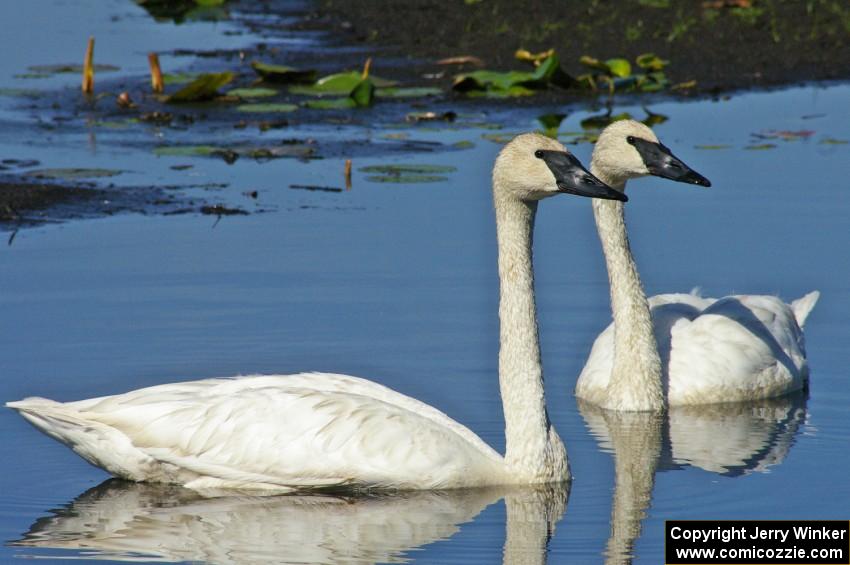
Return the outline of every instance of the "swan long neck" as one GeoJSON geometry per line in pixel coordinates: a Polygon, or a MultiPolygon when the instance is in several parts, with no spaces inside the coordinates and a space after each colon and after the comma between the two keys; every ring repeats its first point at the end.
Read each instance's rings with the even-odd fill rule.
{"type": "Polygon", "coordinates": [[[532,260],[532,235],[537,202],[527,202],[507,196],[499,196],[500,190],[495,190],[495,205],[499,255],[500,299],[499,307],[500,327],[499,376],[506,429],[506,448],[505,461],[509,474],[515,479],[531,483],[540,482],[563,481],[569,479],[569,469],[564,446],[551,424],[546,410],[536,314],[532,260]]]}
{"type": "MultiPolygon", "coordinates": [[[[607,266],[614,323],[614,356],[612,374],[609,382],[605,407],[610,409],[638,411],[659,410],[663,409],[662,369],[649,306],[629,244],[626,228],[623,203],[618,201],[593,199],[593,211],[607,266]]],[[[625,188],[626,179],[616,178],[598,165],[594,159],[591,164],[591,172],[608,185],[621,190],[625,188]]]]}

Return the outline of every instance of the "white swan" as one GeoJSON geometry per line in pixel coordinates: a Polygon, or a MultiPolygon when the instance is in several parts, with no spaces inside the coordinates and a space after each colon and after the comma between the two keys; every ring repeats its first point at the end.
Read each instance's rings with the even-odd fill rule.
{"type": "Polygon", "coordinates": [[[625,200],[625,196],[595,179],[560,143],[534,133],[519,136],[501,151],[494,165],[493,176],[501,287],[499,376],[506,428],[506,455],[502,457],[472,432],[433,407],[367,380],[349,376],[311,373],[282,376],[255,376],[166,384],[119,395],[62,403],[35,397],[7,404],[46,434],[64,443],[85,459],[119,477],[132,480],[175,483],[194,488],[258,488],[289,489],[346,486],[369,488],[432,489],[507,484],[529,484],[565,481],[571,477],[564,445],[551,425],[546,411],[538,340],[532,266],[532,228],[538,200],[563,192],[625,200]]]}
{"type": "MultiPolygon", "coordinates": [[[[637,411],[661,409],[666,406],[745,401],[778,396],[803,388],[808,376],[802,328],[819,295],[816,290],[787,305],[775,296],[744,295],[728,296],[720,299],[704,298],[696,294],[669,294],[654,296],[647,301],[628,242],[623,209],[619,203],[595,201],[593,210],[608,269],[614,322],[598,336],[576,386],[576,396],[608,409],[637,411]]],[[[623,191],[627,180],[650,174],[683,182],[710,186],[708,180],[692,170],[660,143],[650,128],[631,119],[612,123],[601,134],[593,153],[591,171],[604,182],[623,191]]]]}

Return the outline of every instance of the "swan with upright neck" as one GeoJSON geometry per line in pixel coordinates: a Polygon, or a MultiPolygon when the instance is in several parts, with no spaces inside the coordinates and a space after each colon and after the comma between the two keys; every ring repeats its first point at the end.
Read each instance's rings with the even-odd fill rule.
{"type": "MultiPolygon", "coordinates": [[[[695,293],[658,295],[647,299],[629,245],[623,207],[616,202],[593,201],[593,211],[608,270],[613,318],[612,324],[598,336],[576,386],[576,396],[606,409],[636,411],[661,410],[666,406],[745,401],[780,396],[803,388],[808,375],[802,328],[819,295],[817,290],[787,305],[775,296],[740,295],[706,299],[695,293]]],[[[673,155],[647,126],[630,119],[611,123],[600,136],[592,155],[591,172],[613,188],[624,192],[627,180],[649,175],[710,187],[710,182],[673,155]]]]}
{"type": "Polygon", "coordinates": [[[503,458],[470,430],[431,406],[370,381],[350,376],[312,373],[211,379],[154,386],[118,395],[64,403],[36,397],[8,404],[41,431],[63,443],[91,463],[125,479],[179,484],[196,489],[219,488],[249,488],[287,490],[327,487],[430,489],[561,482],[571,478],[565,447],[549,421],[544,400],[533,285],[532,232],[538,200],[561,193],[625,200],[625,196],[592,177],[560,143],[536,134],[519,135],[498,154],[492,174],[499,254],[500,324],[499,380],[506,427],[506,452],[503,458]]]}

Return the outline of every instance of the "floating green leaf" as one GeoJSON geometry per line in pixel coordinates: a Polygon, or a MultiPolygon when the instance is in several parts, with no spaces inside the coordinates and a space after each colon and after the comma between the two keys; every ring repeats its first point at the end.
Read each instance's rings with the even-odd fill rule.
{"type": "Polygon", "coordinates": [[[44,169],[28,171],[24,175],[42,179],[65,180],[75,180],[91,178],[102,178],[115,176],[120,174],[124,171],[98,168],[54,168],[52,169],[44,169]]]}
{"type": "Polygon", "coordinates": [[[374,84],[370,78],[367,77],[362,79],[352,90],[349,94],[349,97],[354,101],[357,106],[365,107],[371,105],[373,100],[376,88],[374,84]]]}
{"type": "Polygon", "coordinates": [[[823,138],[819,143],[823,145],[844,145],[850,143],[850,141],[842,139],[830,138],[823,138]]]}
{"type": "Polygon", "coordinates": [[[632,115],[630,113],[626,112],[614,115],[609,112],[604,114],[594,115],[581,120],[580,125],[583,130],[600,130],[612,123],[621,120],[632,119],[632,115]]]}
{"type": "MultiPolygon", "coordinates": [[[[83,70],[83,66],[79,64],[53,64],[51,65],[37,65],[29,66],[27,70],[40,74],[80,74],[83,70]]],[[[93,67],[95,72],[114,72],[120,70],[120,67],[106,64],[95,64],[93,67]]]]}
{"type": "Polygon", "coordinates": [[[621,58],[614,58],[606,61],[605,64],[608,68],[611,75],[617,77],[623,78],[631,76],[631,65],[628,60],[621,58]]]}
{"type": "Polygon", "coordinates": [[[37,98],[43,95],[41,91],[33,89],[15,88],[0,88],[0,96],[12,97],[31,98],[37,98]]]}
{"type": "Polygon", "coordinates": [[[394,98],[410,98],[432,96],[439,95],[443,93],[442,89],[435,87],[383,87],[377,89],[375,94],[379,97],[394,98]]]}
{"type": "Polygon", "coordinates": [[[403,174],[401,175],[394,175],[380,176],[376,175],[366,176],[365,179],[370,182],[381,183],[412,184],[423,183],[443,182],[448,180],[447,177],[436,175],[412,174],[403,174]]]}
{"type": "Polygon", "coordinates": [[[515,134],[507,133],[485,133],[481,134],[481,138],[490,141],[501,144],[506,144],[512,140],[515,136],[515,134]]]}
{"type": "Polygon", "coordinates": [[[184,145],[180,146],[176,145],[166,145],[154,148],[153,153],[158,156],[209,156],[222,149],[218,147],[205,145],[197,145],[193,146],[189,145],[184,145]]]}
{"type": "Polygon", "coordinates": [[[227,95],[243,98],[258,98],[269,97],[277,95],[279,91],[269,88],[238,88],[227,91],[227,95]]]}
{"type": "Polygon", "coordinates": [[[243,104],[236,107],[236,110],[240,112],[253,113],[285,113],[292,112],[298,109],[298,106],[294,104],[284,103],[252,103],[248,104],[243,104]]]}
{"type": "MultiPolygon", "coordinates": [[[[321,78],[312,85],[294,85],[289,88],[289,92],[293,94],[314,96],[331,95],[349,95],[354,89],[363,79],[361,71],[350,71],[329,75],[321,78]]],[[[395,86],[397,82],[370,75],[368,78],[377,88],[385,88],[395,86]]]]}
{"type": "Polygon", "coordinates": [[[309,100],[304,102],[304,106],[311,109],[329,110],[340,109],[346,109],[353,108],[357,106],[356,102],[350,97],[344,98],[325,98],[314,100],[309,100]]]}
{"type": "Polygon", "coordinates": [[[313,83],[316,79],[317,74],[315,70],[301,70],[286,66],[257,62],[253,62],[251,65],[254,70],[264,81],[290,84],[299,83],[313,83]]]}
{"type": "Polygon", "coordinates": [[[695,145],[695,149],[708,150],[722,150],[731,148],[733,146],[726,144],[705,144],[701,145],[695,145]]]}
{"type": "Polygon", "coordinates": [[[193,81],[199,77],[201,73],[167,73],[163,75],[163,82],[165,85],[178,84],[187,84],[193,81]]]}
{"type": "Polygon", "coordinates": [[[769,143],[762,144],[756,144],[750,145],[745,147],[746,150],[766,150],[773,149],[777,147],[775,144],[769,143]]]}
{"type": "Polygon", "coordinates": [[[444,165],[422,164],[392,164],[390,165],[375,165],[359,168],[359,171],[365,173],[375,173],[387,175],[416,174],[443,174],[456,171],[456,167],[444,165]]]}
{"type": "Polygon", "coordinates": [[[475,147],[475,143],[471,141],[466,140],[462,140],[452,144],[452,147],[456,149],[470,149],[475,147]]]}
{"type": "Polygon", "coordinates": [[[232,81],[234,77],[233,73],[229,72],[221,73],[209,73],[200,75],[190,83],[167,98],[167,102],[174,103],[181,103],[203,101],[211,99],[218,95],[218,89],[232,81]]]}
{"type": "Polygon", "coordinates": [[[652,53],[646,53],[639,55],[636,59],[636,63],[641,68],[650,71],[659,71],[669,64],[669,61],[664,60],[652,53]]]}
{"type": "Polygon", "coordinates": [[[570,81],[569,77],[561,70],[559,59],[555,53],[540,62],[534,72],[516,71],[501,72],[486,70],[479,70],[462,74],[456,76],[452,88],[457,91],[466,93],[470,95],[482,95],[502,97],[530,95],[534,93],[534,89],[545,88],[549,83],[563,85],[570,81]]]}
{"type": "Polygon", "coordinates": [[[553,113],[547,114],[538,117],[537,120],[540,123],[544,130],[545,135],[554,139],[557,138],[558,130],[561,124],[566,117],[566,114],[557,113],[553,113]]]}

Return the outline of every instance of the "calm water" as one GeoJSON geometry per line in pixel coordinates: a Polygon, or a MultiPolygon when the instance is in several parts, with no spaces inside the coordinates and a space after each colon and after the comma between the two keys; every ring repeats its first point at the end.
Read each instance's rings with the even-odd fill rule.
{"type": "MultiPolygon", "coordinates": [[[[631,182],[627,211],[634,249],[648,293],[687,291],[699,285],[707,296],[737,292],[776,293],[789,300],[817,288],[823,294],[805,329],[812,373],[810,394],[758,404],[671,411],[663,420],[647,415],[609,415],[578,404],[570,392],[595,335],[609,323],[607,281],[588,200],[566,197],[547,200],[540,207],[535,243],[540,321],[550,415],[567,445],[575,478],[570,491],[491,490],[346,500],[327,497],[226,497],[205,500],[181,489],[118,483],[41,434],[9,410],[0,410],[0,540],[0,562],[22,557],[227,563],[278,562],[364,563],[409,560],[422,563],[592,563],[633,553],[635,564],[662,560],[664,519],[847,518],[850,427],[847,349],[850,338],[850,197],[846,182],[850,145],[825,141],[850,139],[850,87],[840,85],[741,95],[724,102],[658,103],[651,108],[671,118],[655,129],[664,142],[715,184],[708,190],[651,179],[631,182]],[[773,142],[773,150],[746,150],[766,130],[815,131],[806,139],[773,142]]],[[[467,150],[357,159],[352,191],[324,193],[290,190],[289,184],[340,185],[343,159],[224,163],[219,160],[155,157],[108,137],[93,148],[72,134],[47,140],[17,134],[31,120],[9,99],[1,99],[0,157],[40,159],[44,166],[107,166],[128,169],[117,184],[228,182],[216,197],[267,212],[237,218],[120,216],[26,229],[0,251],[0,401],[38,395],[66,401],[178,380],[256,372],[334,371],[368,377],[440,408],[502,451],[504,444],[497,381],[497,286],[494,224],[488,174],[499,145],[481,137],[489,130],[401,131],[421,140],[475,143],[467,150]],[[370,183],[357,168],[387,162],[456,166],[445,182],[402,185],[370,183]],[[172,171],[171,164],[195,163],[190,171],[172,171]],[[256,205],[241,193],[258,189],[256,205]]],[[[86,30],[43,16],[53,35],[34,55],[23,48],[39,40],[18,30],[0,40],[20,42],[13,56],[3,58],[0,79],[18,88],[22,83],[10,77],[32,64],[66,62],[92,32],[105,39],[113,32],[143,64],[106,60],[142,73],[149,32],[171,48],[196,45],[200,36],[219,46],[237,46],[251,38],[226,34],[230,24],[158,25],[131,3],[109,2],[90,15],[86,30]]],[[[326,139],[380,137],[394,130],[344,129],[316,126],[286,133],[326,139]]],[[[537,112],[510,115],[506,132],[535,129],[537,112]]],[[[576,131],[588,112],[572,112],[560,131],[576,131]]],[[[4,2],[0,8],[4,23],[25,18],[4,2]]],[[[39,3],[67,13],[78,6],[55,0],[39,3]]],[[[587,163],[592,146],[577,145],[576,153],[587,163]]],[[[615,108],[642,116],[639,106],[615,108]]],[[[77,83],[68,75],[53,86],[77,83]]]]}

